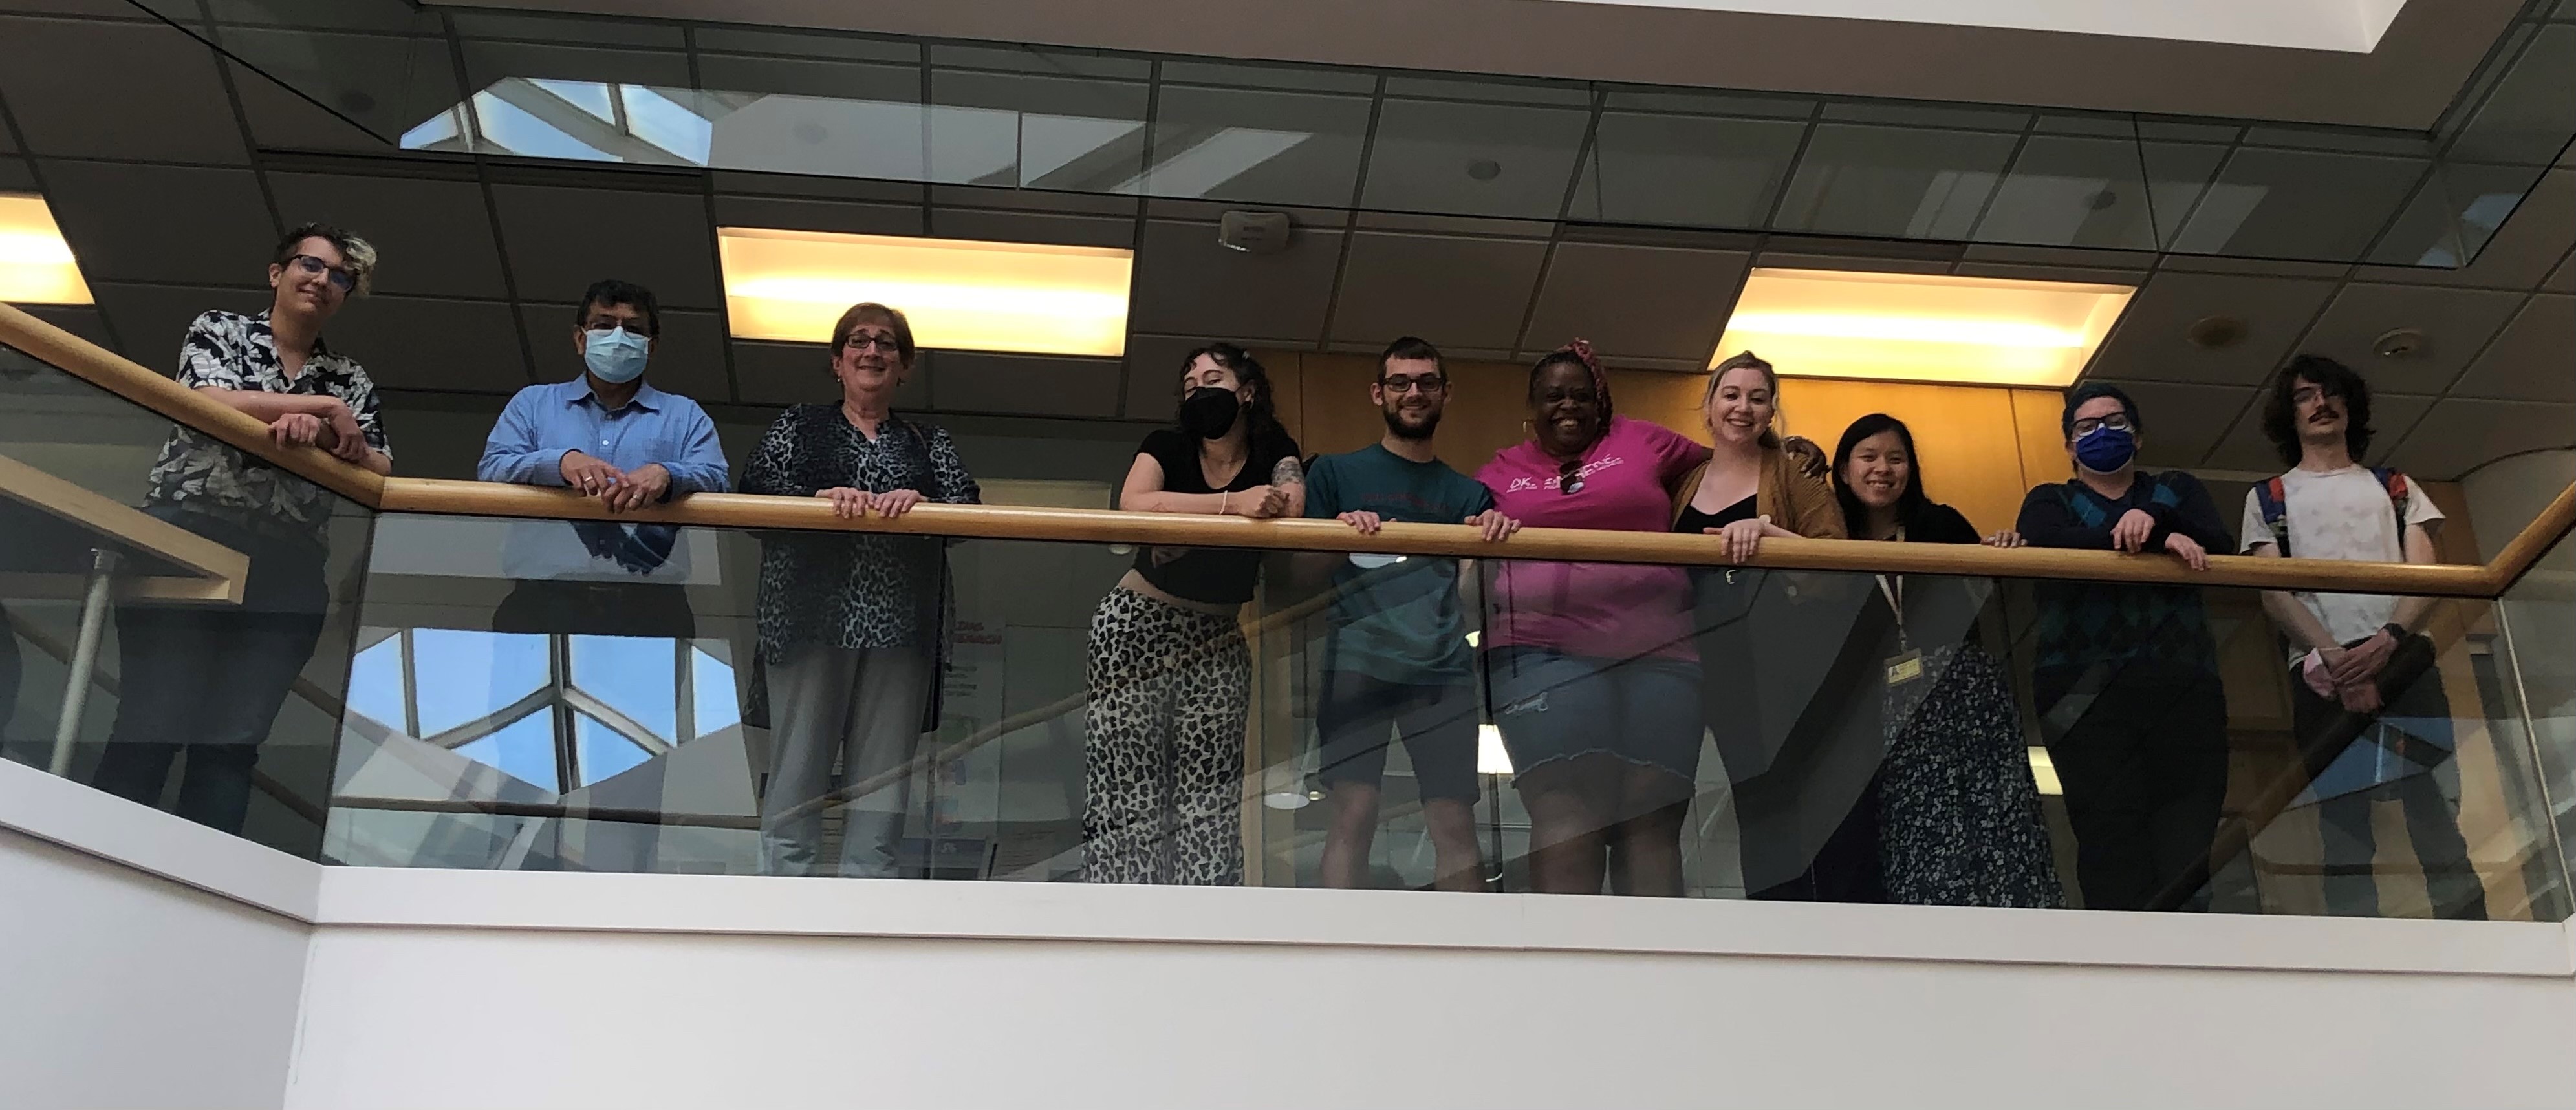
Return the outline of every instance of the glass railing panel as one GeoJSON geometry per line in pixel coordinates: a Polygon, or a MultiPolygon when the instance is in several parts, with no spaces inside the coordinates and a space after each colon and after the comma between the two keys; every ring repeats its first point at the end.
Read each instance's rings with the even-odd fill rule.
{"type": "Polygon", "coordinates": [[[2498,668],[2495,699],[2515,711],[2499,724],[2499,731],[2515,734],[2533,751],[2541,782],[2538,790],[2563,853],[2555,862],[2562,883],[2576,864],[2576,792],[2576,540],[2562,539],[2492,606],[2502,656],[2512,666],[2498,668]]]}
{"type": "Polygon", "coordinates": [[[2021,244],[2455,268],[2470,261],[2576,133],[2569,79],[2576,27],[2537,8],[2508,34],[2435,131],[2031,111],[2017,106],[1893,101],[1317,66],[610,17],[424,11],[401,0],[136,2],[401,149],[1128,196],[1142,195],[1317,208],[2021,244]]]}
{"type": "Polygon", "coordinates": [[[16,350],[0,347],[0,542],[0,757],[38,767],[310,859],[318,852],[350,656],[351,621],[371,525],[371,512],[300,477],[269,466],[16,350]]]}
{"type": "Polygon", "coordinates": [[[373,865],[1433,889],[2310,914],[2560,919],[2568,899],[2540,761],[2535,760],[2513,621],[2485,602],[2436,601],[2375,715],[2300,700],[2290,656],[2255,590],[1834,572],[1138,547],[1118,544],[683,527],[665,565],[569,578],[525,560],[540,547],[582,563],[603,523],[389,514],[371,559],[325,857],[373,865]],[[1250,605],[1177,605],[1129,575],[1211,555],[1261,579],[1250,605]],[[776,566],[817,557],[892,570],[800,589],[776,566]]]}

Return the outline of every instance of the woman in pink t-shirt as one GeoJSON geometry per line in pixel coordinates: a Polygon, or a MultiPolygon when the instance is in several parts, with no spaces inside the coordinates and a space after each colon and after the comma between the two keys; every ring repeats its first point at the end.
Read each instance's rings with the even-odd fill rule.
{"type": "MultiPolygon", "coordinates": [[[[1697,657],[1691,641],[1689,582],[1679,567],[1514,561],[1489,564],[1483,649],[1497,721],[1532,822],[1531,883],[1539,892],[1599,894],[1611,855],[1620,860],[1619,892],[1679,896],[1679,839],[1696,775],[1701,738],[1697,657]]],[[[1531,440],[1499,452],[1476,476],[1494,492],[1497,510],[1530,526],[1656,532],[1667,528],[1676,482],[1709,457],[1709,450],[1657,425],[1613,415],[1609,387],[1587,344],[1578,341],[1539,360],[1529,378],[1531,440]]]]}

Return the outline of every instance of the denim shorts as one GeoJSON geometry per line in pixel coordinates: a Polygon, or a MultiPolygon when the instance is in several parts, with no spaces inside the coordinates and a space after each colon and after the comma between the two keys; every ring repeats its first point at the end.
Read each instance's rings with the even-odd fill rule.
{"type": "Polygon", "coordinates": [[[1488,677],[1502,738],[1517,774],[1559,760],[1595,753],[1614,756],[1630,764],[1663,770],[1688,783],[1696,780],[1703,735],[1699,666],[1693,661],[1658,657],[1611,659],[1577,656],[1531,646],[1504,646],[1487,654],[1488,677]]]}
{"type": "Polygon", "coordinates": [[[1466,677],[1423,684],[1389,682],[1362,672],[1329,671],[1317,713],[1321,743],[1320,780],[1328,784],[1348,782],[1374,786],[1382,781],[1391,736],[1400,736],[1411,761],[1420,796],[1425,800],[1444,799],[1474,803],[1479,794],[1476,765],[1479,722],[1475,688],[1466,677]]]}

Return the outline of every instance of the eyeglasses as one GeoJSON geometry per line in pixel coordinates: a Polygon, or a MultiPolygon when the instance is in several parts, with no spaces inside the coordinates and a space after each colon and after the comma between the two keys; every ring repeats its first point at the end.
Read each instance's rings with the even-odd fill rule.
{"type": "Polygon", "coordinates": [[[2126,414],[2114,414],[2103,418],[2079,418],[2072,423],[2072,430],[2075,436],[2080,438],[2104,427],[2125,431],[2133,430],[2133,423],[2126,414]]]}
{"type": "Polygon", "coordinates": [[[622,321],[614,319],[604,318],[590,321],[584,330],[592,332],[614,330],[622,330],[633,336],[650,338],[649,324],[642,319],[622,321]]]}
{"type": "Polygon", "coordinates": [[[2291,396],[2294,403],[2302,405],[2318,402],[2330,395],[2322,387],[2312,386],[2300,386],[2293,390],[2291,396]]]}
{"type": "Polygon", "coordinates": [[[1561,464],[1559,474],[1559,487],[1561,495],[1573,495],[1584,488],[1585,480],[1580,472],[1584,464],[1580,457],[1567,460],[1561,464]]]}
{"type": "Polygon", "coordinates": [[[308,276],[324,274],[329,285],[343,295],[354,292],[356,279],[353,273],[346,268],[333,266],[319,258],[308,254],[299,254],[289,258],[289,264],[302,274],[308,276]]]}
{"type": "Polygon", "coordinates": [[[890,335],[876,335],[861,333],[854,333],[849,336],[844,345],[847,350],[864,352],[872,348],[888,354],[900,354],[901,346],[898,340],[890,335]]]}
{"type": "Polygon", "coordinates": [[[1436,375],[1389,377],[1380,379],[1378,384],[1386,393],[1400,395],[1418,392],[1428,395],[1443,392],[1447,384],[1444,377],[1436,375]]]}

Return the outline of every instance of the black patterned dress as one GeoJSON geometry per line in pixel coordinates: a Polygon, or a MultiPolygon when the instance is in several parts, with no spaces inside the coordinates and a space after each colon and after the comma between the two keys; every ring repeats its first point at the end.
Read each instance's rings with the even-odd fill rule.
{"type": "MultiPolygon", "coordinates": [[[[1887,900],[1893,903],[2048,908],[2064,905],[2013,692],[1998,661],[1978,643],[1976,621],[1990,588],[1985,580],[1913,576],[1890,583],[1903,603],[1910,646],[1922,650],[1924,676],[1909,683],[1884,687],[1886,748],[1880,774],[1881,867],[1887,900]]],[[[1938,542],[1976,542],[1974,528],[1947,506],[1931,506],[1926,520],[1908,528],[1908,538],[1938,542]]]]}

